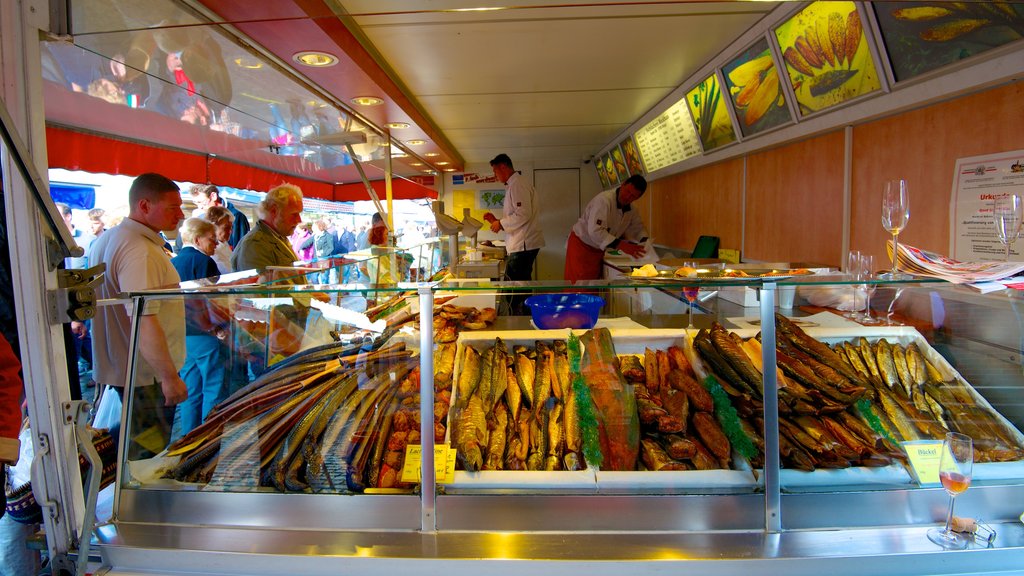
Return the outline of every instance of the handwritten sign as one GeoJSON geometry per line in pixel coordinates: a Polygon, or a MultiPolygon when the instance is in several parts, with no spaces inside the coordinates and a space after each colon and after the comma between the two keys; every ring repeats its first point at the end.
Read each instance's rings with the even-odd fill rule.
{"type": "Polygon", "coordinates": [[[909,458],[912,470],[920,486],[940,484],[939,475],[939,470],[943,444],[941,440],[937,441],[931,440],[922,440],[918,441],[909,441],[902,444],[909,458]]]}
{"type": "MultiPolygon", "coordinates": [[[[434,446],[435,479],[437,484],[444,484],[454,482],[456,451],[443,444],[434,446]]],[[[421,465],[422,447],[418,445],[407,445],[401,477],[401,482],[418,483],[421,479],[421,465]]]]}

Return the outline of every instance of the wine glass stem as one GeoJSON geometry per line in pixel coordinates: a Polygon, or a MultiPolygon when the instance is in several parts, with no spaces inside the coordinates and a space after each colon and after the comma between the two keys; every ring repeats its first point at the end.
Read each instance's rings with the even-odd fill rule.
{"type": "Polygon", "coordinates": [[[865,285],[865,303],[864,314],[865,317],[869,322],[872,318],[871,313],[871,308],[870,304],[872,293],[873,288],[869,285],[865,285]]]}
{"type": "Polygon", "coordinates": [[[1005,244],[1005,256],[1004,261],[1008,262],[1010,251],[1010,243],[1005,244]]]}
{"type": "Polygon", "coordinates": [[[898,263],[898,233],[893,233],[893,243],[892,266],[892,275],[894,276],[898,274],[897,261],[898,263]]]}
{"type": "Polygon", "coordinates": [[[945,531],[948,536],[952,534],[951,526],[953,511],[954,510],[955,496],[951,496],[947,515],[945,531]]]}

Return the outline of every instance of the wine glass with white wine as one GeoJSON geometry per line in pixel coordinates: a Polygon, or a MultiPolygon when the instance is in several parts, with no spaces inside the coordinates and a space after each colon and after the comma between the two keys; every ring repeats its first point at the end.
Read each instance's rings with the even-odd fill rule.
{"type": "Polygon", "coordinates": [[[1012,244],[1021,235],[1022,222],[1024,218],[1024,199],[1018,194],[1009,194],[995,199],[993,213],[997,234],[1005,249],[1004,261],[1008,261],[1012,244]]]}
{"type": "Polygon", "coordinates": [[[898,235],[906,226],[910,216],[909,193],[906,180],[902,179],[893,179],[885,182],[882,201],[882,226],[893,236],[892,257],[892,271],[880,275],[879,277],[886,280],[903,280],[911,278],[910,275],[900,272],[897,267],[898,259],[898,235]]]}

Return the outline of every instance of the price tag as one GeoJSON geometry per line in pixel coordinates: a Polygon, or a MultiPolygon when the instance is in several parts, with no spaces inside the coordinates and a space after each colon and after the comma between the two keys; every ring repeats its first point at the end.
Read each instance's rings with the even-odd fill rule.
{"type": "MultiPolygon", "coordinates": [[[[443,444],[434,446],[435,479],[438,484],[451,483],[454,479],[454,475],[456,451],[443,444]]],[[[407,445],[401,476],[401,482],[417,483],[421,481],[420,467],[422,446],[418,445],[407,445]]]]}
{"type": "Polygon", "coordinates": [[[940,485],[939,472],[943,441],[921,440],[903,442],[902,444],[908,456],[912,470],[920,485],[940,485]]]}

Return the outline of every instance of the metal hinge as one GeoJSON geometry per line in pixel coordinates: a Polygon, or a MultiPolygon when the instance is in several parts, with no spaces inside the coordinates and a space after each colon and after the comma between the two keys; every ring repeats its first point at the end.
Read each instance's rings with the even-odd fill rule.
{"type": "Polygon", "coordinates": [[[73,321],[83,322],[94,317],[96,298],[95,289],[102,280],[105,269],[105,264],[101,263],[87,269],[58,270],[58,288],[48,292],[47,298],[49,311],[49,319],[51,324],[62,324],[73,321]]]}

